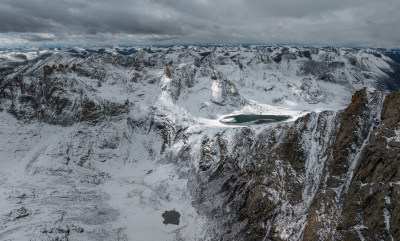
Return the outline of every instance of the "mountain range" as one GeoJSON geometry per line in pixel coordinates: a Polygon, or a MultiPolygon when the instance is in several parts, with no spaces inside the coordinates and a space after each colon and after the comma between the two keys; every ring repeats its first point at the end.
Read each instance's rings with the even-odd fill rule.
{"type": "Polygon", "coordinates": [[[0,209],[0,240],[400,240],[400,234],[400,150],[400,54],[398,50],[273,46],[210,46],[115,47],[97,48],[17,49],[0,51],[0,209]],[[226,125],[223,120],[238,115],[270,115],[291,117],[283,121],[249,125],[226,125]],[[178,224],[163,224],[163,212],[173,210],[180,213],[178,224]]]}

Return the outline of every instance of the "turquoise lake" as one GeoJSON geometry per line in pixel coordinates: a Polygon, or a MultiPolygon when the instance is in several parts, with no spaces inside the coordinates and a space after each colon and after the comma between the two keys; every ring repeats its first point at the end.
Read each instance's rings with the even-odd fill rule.
{"type": "Polygon", "coordinates": [[[228,116],[220,120],[221,123],[228,125],[238,125],[247,126],[254,125],[265,124],[283,121],[284,121],[288,119],[292,117],[291,116],[283,115],[268,115],[248,114],[243,114],[239,115],[236,115],[228,116]]]}

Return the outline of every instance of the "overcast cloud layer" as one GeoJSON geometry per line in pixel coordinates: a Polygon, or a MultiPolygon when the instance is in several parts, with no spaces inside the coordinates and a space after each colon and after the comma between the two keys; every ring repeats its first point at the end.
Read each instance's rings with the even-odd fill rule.
{"type": "Polygon", "coordinates": [[[279,44],[309,44],[382,47],[400,47],[400,0],[231,0],[99,0],[95,1],[81,0],[0,0],[0,47],[20,45],[31,45],[56,44],[69,45],[84,44],[88,45],[105,44],[137,44],[206,43],[246,43],[244,42],[279,44]]]}

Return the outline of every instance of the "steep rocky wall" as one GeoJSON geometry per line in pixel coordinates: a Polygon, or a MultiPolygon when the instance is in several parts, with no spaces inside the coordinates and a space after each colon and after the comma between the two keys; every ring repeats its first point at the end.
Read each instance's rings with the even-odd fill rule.
{"type": "Polygon", "coordinates": [[[400,240],[400,174],[399,170],[400,152],[400,113],[400,92],[391,94],[387,95],[383,104],[381,115],[381,122],[374,130],[371,135],[369,142],[364,149],[357,163],[348,193],[347,197],[343,205],[343,211],[341,215],[337,238],[343,240],[353,240],[357,239],[372,240],[400,240]]]}
{"type": "Polygon", "coordinates": [[[329,149],[328,160],[324,168],[323,174],[324,178],[314,199],[310,211],[306,228],[304,232],[304,240],[332,239],[332,236],[335,232],[343,201],[347,194],[349,183],[352,177],[354,168],[359,159],[359,155],[365,143],[367,143],[371,130],[374,126],[380,107],[382,96],[377,92],[367,93],[369,92],[366,88],[355,93],[349,106],[337,116],[339,128],[335,134],[329,138],[334,142],[329,149]]]}

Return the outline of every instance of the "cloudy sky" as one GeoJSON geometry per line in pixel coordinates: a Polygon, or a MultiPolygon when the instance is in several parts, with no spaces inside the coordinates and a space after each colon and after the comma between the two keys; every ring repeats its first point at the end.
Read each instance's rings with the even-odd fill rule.
{"type": "Polygon", "coordinates": [[[332,45],[339,46],[400,47],[400,0],[227,0],[92,0],[0,0],[0,47],[20,45],[34,46],[41,45],[92,45],[115,44],[147,44],[200,43],[249,43],[332,45]]]}

